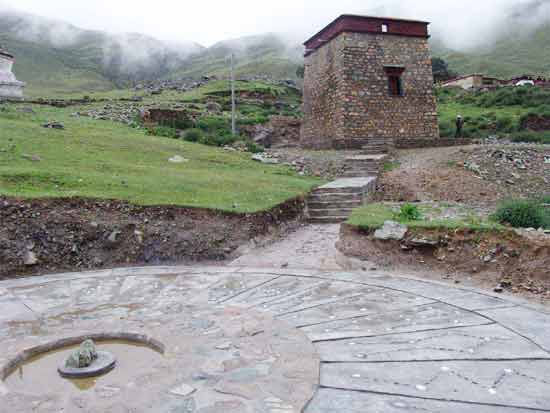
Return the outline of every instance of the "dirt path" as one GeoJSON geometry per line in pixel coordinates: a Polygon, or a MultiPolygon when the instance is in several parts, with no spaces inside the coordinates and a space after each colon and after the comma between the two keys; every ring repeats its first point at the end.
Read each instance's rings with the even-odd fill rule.
{"type": "Polygon", "coordinates": [[[335,244],[339,238],[340,225],[335,223],[330,225],[305,225],[292,232],[285,237],[267,246],[259,247],[249,246],[239,258],[230,263],[231,266],[239,266],[281,268],[287,267],[292,268],[327,270],[333,270],[352,269],[352,267],[368,267],[368,262],[353,265],[355,260],[345,257],[336,249],[335,244]]]}

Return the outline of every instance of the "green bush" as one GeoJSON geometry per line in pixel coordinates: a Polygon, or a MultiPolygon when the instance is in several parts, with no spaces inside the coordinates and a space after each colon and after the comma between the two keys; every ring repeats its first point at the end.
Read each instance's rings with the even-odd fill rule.
{"type": "Polygon", "coordinates": [[[259,153],[264,152],[264,148],[256,143],[249,139],[245,139],[245,143],[248,151],[252,153],[259,153]]]}
{"type": "Polygon", "coordinates": [[[211,116],[207,116],[200,119],[196,122],[196,127],[202,130],[207,133],[222,132],[230,132],[231,128],[231,123],[228,118],[211,116]]]}
{"type": "Polygon", "coordinates": [[[550,212],[543,206],[541,202],[532,200],[508,200],[501,204],[493,216],[493,219],[502,224],[508,224],[516,228],[550,228],[550,212]]]}
{"type": "Polygon", "coordinates": [[[203,138],[204,134],[204,133],[201,129],[193,128],[195,129],[190,129],[186,131],[183,138],[185,141],[192,142],[198,142],[203,138]]]}
{"type": "Polygon", "coordinates": [[[199,143],[211,146],[222,146],[229,145],[233,143],[239,139],[235,136],[232,136],[231,133],[215,134],[217,133],[212,133],[208,134],[204,134],[199,140],[199,143]]]}
{"type": "Polygon", "coordinates": [[[407,204],[402,205],[399,212],[397,216],[399,220],[404,221],[416,221],[421,219],[422,215],[419,210],[417,206],[409,203],[405,203],[407,204]]]}
{"type": "Polygon", "coordinates": [[[176,130],[172,128],[165,126],[158,126],[149,131],[149,133],[155,136],[172,138],[175,139],[178,137],[176,130]]]}
{"type": "Polygon", "coordinates": [[[268,116],[262,115],[258,115],[250,117],[243,119],[239,119],[238,121],[238,125],[252,125],[263,124],[267,123],[269,120],[268,116]]]}

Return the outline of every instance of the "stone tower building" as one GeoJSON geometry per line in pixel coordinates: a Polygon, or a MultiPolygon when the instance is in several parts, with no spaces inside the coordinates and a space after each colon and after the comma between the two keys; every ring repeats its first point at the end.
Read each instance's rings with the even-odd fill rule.
{"type": "Polygon", "coordinates": [[[0,48],[0,99],[6,98],[13,99],[19,99],[23,98],[23,89],[25,85],[23,82],[18,81],[12,72],[12,68],[14,61],[14,56],[0,48]]]}
{"type": "Polygon", "coordinates": [[[405,146],[414,146],[415,141],[436,140],[439,136],[438,123],[429,45],[428,22],[352,15],[342,15],[306,42],[304,90],[304,118],[301,131],[301,144],[305,147],[317,149],[357,149],[371,146],[376,147],[396,145],[405,146]]]}

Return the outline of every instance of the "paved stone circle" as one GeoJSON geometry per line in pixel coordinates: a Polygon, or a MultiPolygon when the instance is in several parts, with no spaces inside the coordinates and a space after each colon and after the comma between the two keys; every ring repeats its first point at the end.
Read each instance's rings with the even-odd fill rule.
{"type": "Polygon", "coordinates": [[[54,340],[76,341],[76,337],[139,337],[163,350],[162,360],[134,377],[127,365],[128,376],[118,380],[108,375],[91,390],[75,395],[43,392],[35,395],[10,387],[9,380],[0,381],[0,412],[172,412],[223,413],[251,412],[281,413],[450,412],[550,412],[550,314],[546,309],[469,289],[458,288],[399,275],[377,273],[197,266],[193,267],[149,267],[62,274],[0,282],[0,377],[4,378],[14,361],[29,349],[44,348],[54,340]]]}

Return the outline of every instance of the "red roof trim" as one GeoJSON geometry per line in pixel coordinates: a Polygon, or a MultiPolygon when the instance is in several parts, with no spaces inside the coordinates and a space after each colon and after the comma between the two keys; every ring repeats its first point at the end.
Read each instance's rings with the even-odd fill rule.
{"type": "Polygon", "coordinates": [[[429,38],[428,28],[429,22],[413,20],[357,15],[345,14],[340,16],[304,43],[306,47],[306,56],[326,43],[332,40],[340,34],[345,32],[358,33],[367,33],[425,38],[429,38]],[[382,26],[386,22],[388,26],[388,32],[382,32],[382,26]]]}

